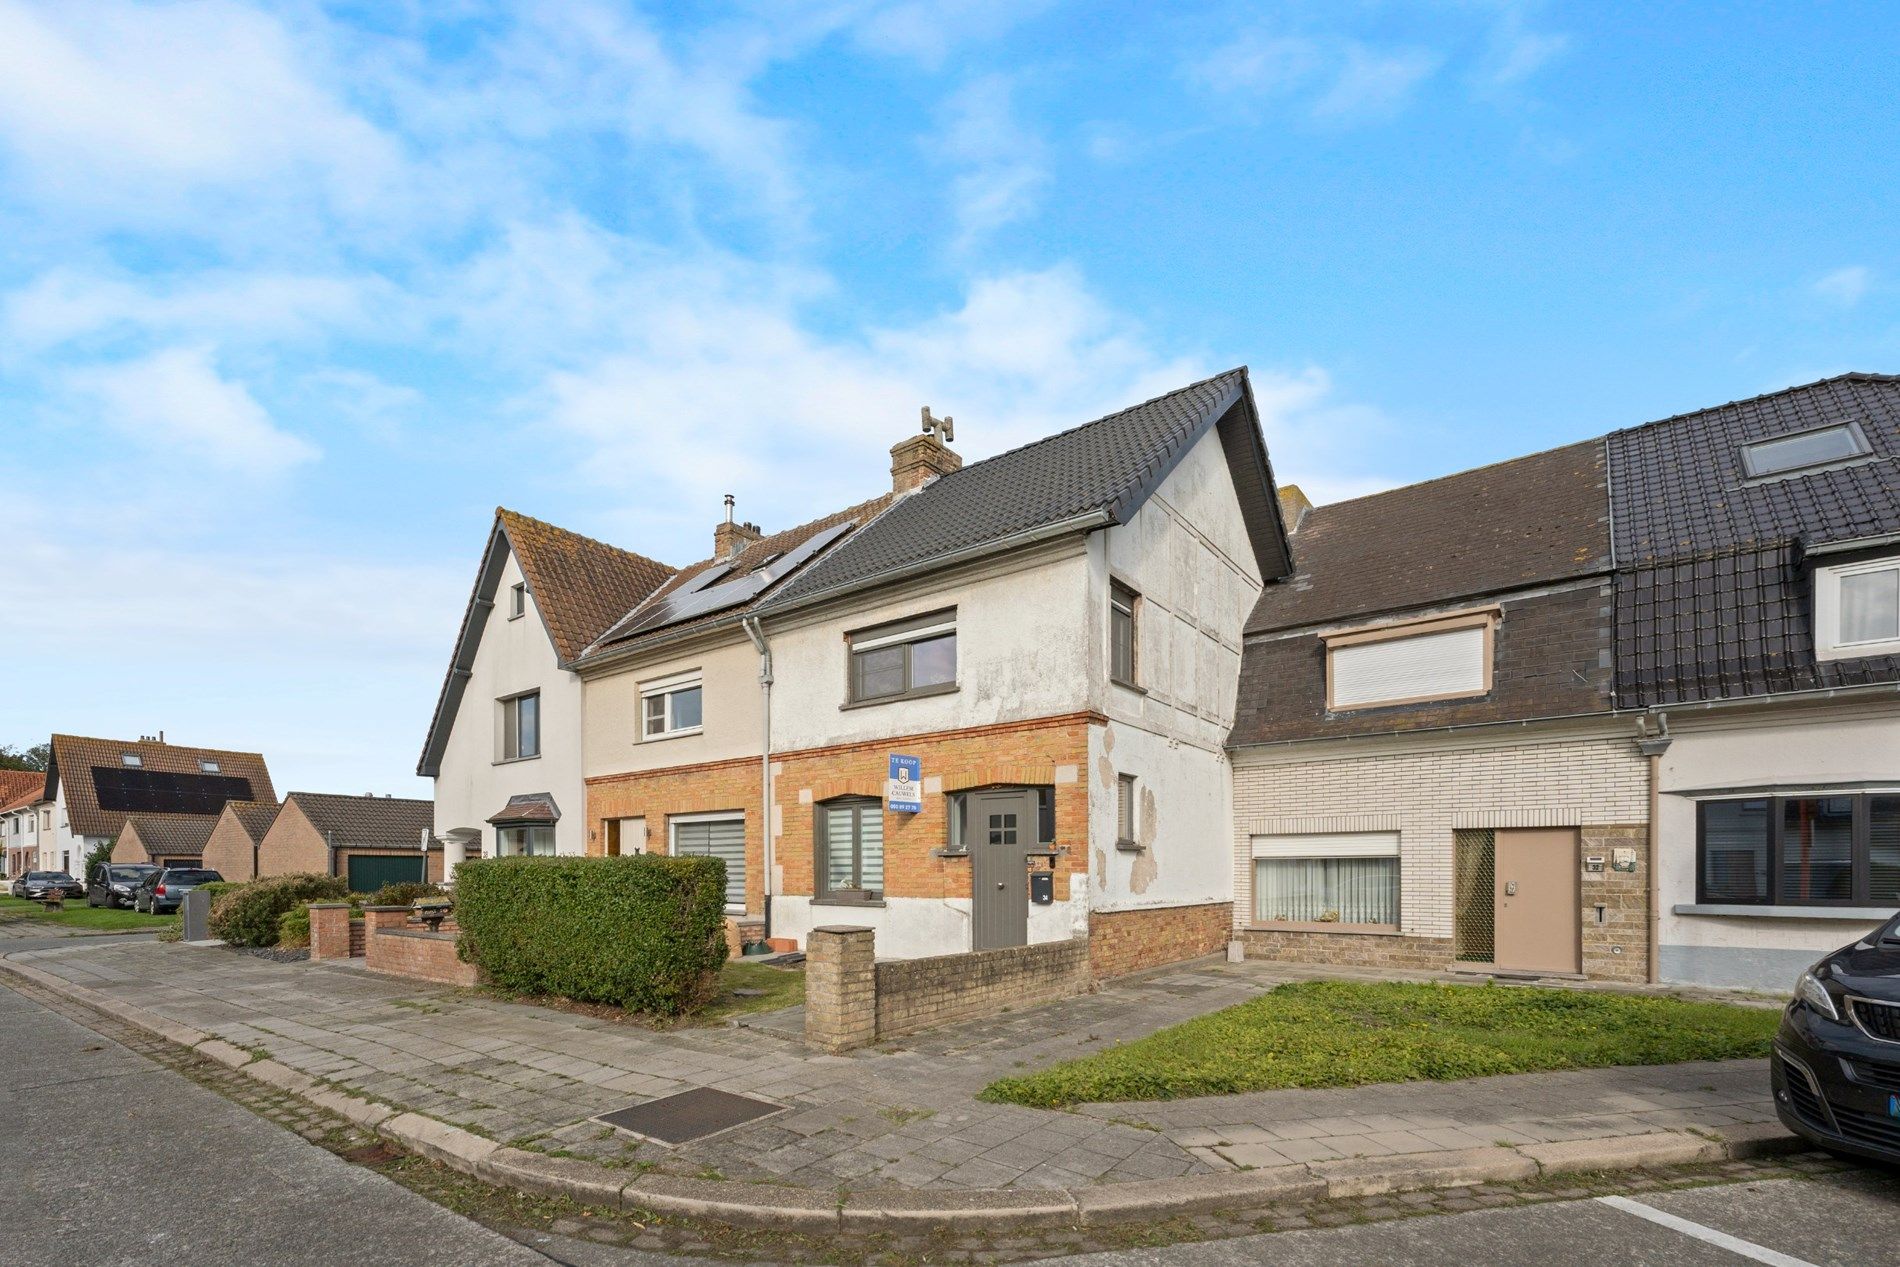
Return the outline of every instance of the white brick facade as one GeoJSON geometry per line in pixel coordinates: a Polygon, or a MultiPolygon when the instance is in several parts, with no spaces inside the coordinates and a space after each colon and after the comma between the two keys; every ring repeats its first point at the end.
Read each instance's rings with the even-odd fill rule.
{"type": "Polygon", "coordinates": [[[1578,826],[1589,824],[1642,824],[1648,821],[1648,771],[1628,729],[1600,726],[1478,737],[1470,731],[1408,740],[1310,743],[1235,752],[1235,927],[1249,927],[1253,913],[1251,835],[1323,832],[1399,831],[1401,862],[1401,932],[1414,936],[1441,938],[1452,936],[1453,833],[1456,828],[1578,826]]]}

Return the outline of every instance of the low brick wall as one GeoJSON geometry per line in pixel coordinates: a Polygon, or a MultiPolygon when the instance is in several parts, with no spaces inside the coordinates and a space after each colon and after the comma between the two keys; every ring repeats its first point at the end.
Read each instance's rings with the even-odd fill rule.
{"type": "Polygon", "coordinates": [[[1352,934],[1266,930],[1244,930],[1239,934],[1247,958],[1306,964],[1396,968],[1423,971],[1442,971],[1453,962],[1455,952],[1452,940],[1391,934],[1352,934]]]}
{"type": "Polygon", "coordinates": [[[354,946],[353,927],[361,927],[360,921],[351,921],[349,904],[340,903],[315,903],[309,905],[311,939],[310,956],[312,960],[325,960],[351,957],[360,953],[354,946]]]}
{"type": "Polygon", "coordinates": [[[421,929],[384,928],[371,930],[366,943],[365,967],[371,970],[465,987],[478,985],[479,972],[476,966],[462,961],[456,953],[457,933],[453,931],[431,932],[421,929]]]}
{"type": "Polygon", "coordinates": [[[814,928],[809,936],[807,958],[806,1035],[808,1043],[822,1051],[841,1052],[889,1038],[1054,1001],[1087,992],[1092,986],[1087,939],[918,959],[875,962],[875,935],[869,928],[835,927],[814,928]]]}
{"type": "Polygon", "coordinates": [[[1199,905],[1110,912],[1093,911],[1089,915],[1088,954],[1094,976],[1099,980],[1221,952],[1232,938],[1232,902],[1222,902],[1199,905]]]}

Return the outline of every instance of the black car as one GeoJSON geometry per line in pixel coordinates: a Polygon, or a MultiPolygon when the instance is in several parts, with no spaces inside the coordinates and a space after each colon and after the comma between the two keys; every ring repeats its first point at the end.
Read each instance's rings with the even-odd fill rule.
{"type": "Polygon", "coordinates": [[[1821,960],[1801,977],[1782,1021],[1771,1058],[1771,1079],[1777,1112],[1788,1129],[1827,1149],[1900,1164],[1900,915],[1865,937],[1821,960]]]}
{"type": "Polygon", "coordinates": [[[86,884],[87,906],[111,909],[132,906],[134,892],[145,876],[160,869],[151,864],[121,864],[101,863],[94,866],[86,884]]]}
{"type": "Polygon", "coordinates": [[[200,885],[222,881],[222,875],[218,871],[202,868],[166,868],[154,870],[143,879],[135,890],[132,903],[134,910],[157,914],[167,913],[177,910],[186,892],[200,885]]]}
{"type": "Polygon", "coordinates": [[[11,891],[13,897],[34,900],[39,900],[56,890],[70,897],[85,896],[85,888],[73,877],[64,872],[42,871],[29,871],[14,882],[11,891]]]}

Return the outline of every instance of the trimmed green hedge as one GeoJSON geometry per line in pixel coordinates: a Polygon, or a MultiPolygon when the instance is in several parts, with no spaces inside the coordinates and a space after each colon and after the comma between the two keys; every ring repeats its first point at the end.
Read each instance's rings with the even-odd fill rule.
{"type": "Polygon", "coordinates": [[[311,930],[310,909],[308,905],[299,905],[284,913],[280,919],[277,945],[284,949],[300,949],[309,947],[311,943],[311,930]]]}
{"type": "Polygon", "coordinates": [[[665,1016],[685,1014],[704,1006],[715,993],[717,975],[728,954],[724,930],[725,863],[715,858],[639,855],[622,857],[509,857],[464,862],[455,871],[454,902],[461,958],[479,966],[495,986],[522,994],[549,995],[665,1016]]]}
{"type": "Polygon", "coordinates": [[[279,922],[284,914],[308,902],[339,901],[348,898],[348,884],[343,878],[316,874],[293,874],[258,879],[221,892],[213,900],[209,922],[212,935],[234,945],[256,947],[275,946],[280,935],[279,922]]]}

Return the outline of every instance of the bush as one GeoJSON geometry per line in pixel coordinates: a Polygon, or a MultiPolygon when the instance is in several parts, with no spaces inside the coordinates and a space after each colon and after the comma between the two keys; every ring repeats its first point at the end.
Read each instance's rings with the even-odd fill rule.
{"type": "Polygon", "coordinates": [[[311,943],[311,923],[308,905],[301,904],[282,914],[278,922],[278,947],[286,949],[306,949],[311,943]]]}
{"type": "Polygon", "coordinates": [[[209,921],[211,934],[233,945],[259,947],[276,945],[279,934],[279,922],[285,913],[308,902],[345,900],[348,896],[347,882],[343,878],[313,874],[295,874],[264,878],[227,888],[214,897],[209,921]]]}
{"type": "Polygon", "coordinates": [[[367,905],[390,906],[398,905],[407,906],[421,898],[443,896],[444,890],[437,885],[414,882],[394,882],[384,886],[367,898],[367,905]]]}
{"type": "Polygon", "coordinates": [[[510,857],[464,862],[456,870],[455,905],[461,958],[478,965],[495,985],[524,995],[550,995],[672,1017],[693,1011],[710,1001],[727,952],[724,930],[725,863],[715,858],[640,855],[623,857],[510,857]]]}

